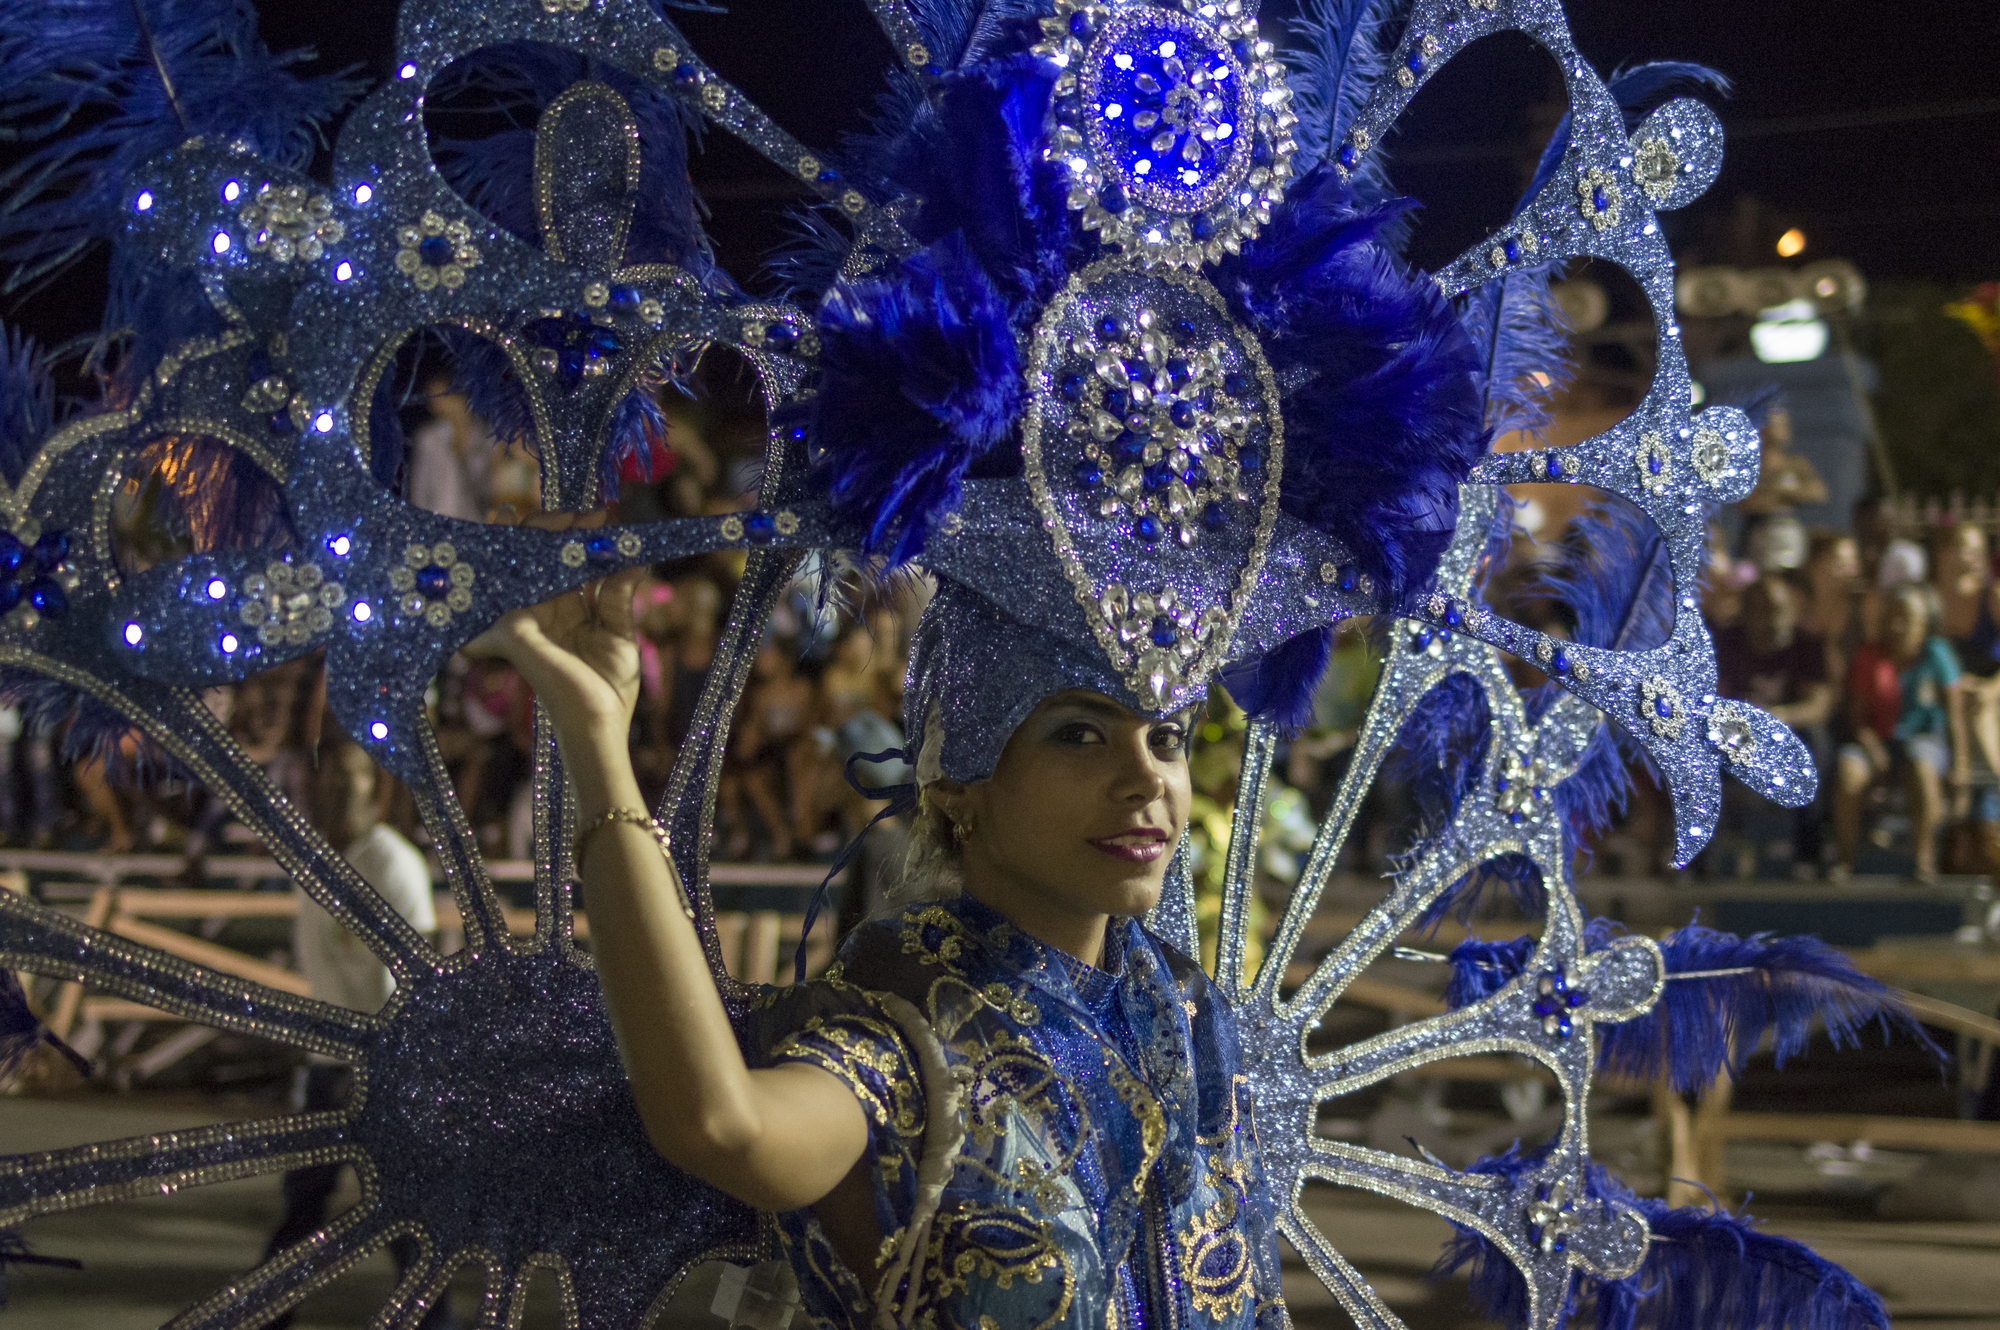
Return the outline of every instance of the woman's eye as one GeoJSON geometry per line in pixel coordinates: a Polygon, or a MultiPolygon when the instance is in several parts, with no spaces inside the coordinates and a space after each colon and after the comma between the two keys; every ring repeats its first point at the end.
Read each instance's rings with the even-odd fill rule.
{"type": "Polygon", "coordinates": [[[1164,727],[1153,732],[1152,741],[1154,747],[1160,751],[1177,754],[1184,750],[1185,744],[1185,733],[1177,727],[1164,727]]]}
{"type": "Polygon", "coordinates": [[[1086,744],[1102,742],[1102,737],[1096,727],[1086,722],[1073,722],[1061,727],[1054,736],[1058,742],[1070,744],[1086,744]]]}

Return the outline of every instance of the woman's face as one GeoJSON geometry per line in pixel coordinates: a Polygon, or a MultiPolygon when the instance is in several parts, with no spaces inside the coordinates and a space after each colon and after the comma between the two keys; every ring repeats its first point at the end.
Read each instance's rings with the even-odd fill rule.
{"type": "MultiPolygon", "coordinates": [[[[1159,901],[1166,869],[1186,824],[1190,798],[1185,715],[1163,721],[1142,716],[1100,693],[1072,689],[1043,701],[1013,733],[991,778],[966,787],[943,781],[935,788],[948,817],[968,828],[963,847],[965,877],[974,890],[988,883],[1036,913],[1078,916],[1143,914],[1159,901]]],[[[1021,921],[1009,900],[986,901],[1021,921]]]]}

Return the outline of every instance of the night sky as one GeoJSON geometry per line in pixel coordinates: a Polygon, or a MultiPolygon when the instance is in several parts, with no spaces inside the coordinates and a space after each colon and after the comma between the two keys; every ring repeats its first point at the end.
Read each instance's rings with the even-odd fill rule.
{"type": "MultiPolygon", "coordinates": [[[[1731,136],[1726,166],[1708,196],[1667,223],[1682,262],[1776,263],[1771,244],[1789,226],[1805,230],[1809,246],[1800,259],[1850,257],[1873,280],[1925,279],[1951,285],[2000,278],[2000,7],[1986,0],[1815,2],[1572,0],[1572,23],[1581,51],[1602,70],[1645,59],[1686,59],[1710,64],[1736,80],[1736,94],[1718,108],[1731,136]]],[[[1438,263],[1506,215],[1563,103],[1554,64],[1524,39],[1502,37],[1483,42],[1450,65],[1422,94],[1390,148],[1397,184],[1427,204],[1414,258],[1438,263]]],[[[737,0],[729,15],[678,14],[683,30],[714,64],[806,142],[830,150],[841,132],[862,127],[891,53],[858,0],[737,0]]],[[[797,193],[777,172],[717,133],[693,167],[709,201],[719,256],[738,277],[759,286],[759,258],[784,234],[775,218],[797,193]]],[[[313,45],[324,69],[358,63],[376,75],[389,70],[394,0],[260,0],[266,39],[274,48],[313,45]]],[[[1,313],[51,339],[91,325],[100,277],[88,266],[72,279],[1,313]]],[[[1292,8],[1293,0],[1270,0],[1266,26],[1292,8]]]]}

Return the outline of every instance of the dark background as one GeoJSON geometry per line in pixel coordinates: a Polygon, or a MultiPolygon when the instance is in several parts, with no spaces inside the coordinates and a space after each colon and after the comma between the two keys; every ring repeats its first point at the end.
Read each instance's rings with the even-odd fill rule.
{"type": "MultiPolygon", "coordinates": [[[[1726,166],[1708,196],[1666,223],[1683,262],[1775,263],[1772,242],[1789,226],[1801,227],[1810,243],[1799,261],[1846,256],[1875,282],[1920,282],[1948,290],[2000,275],[2000,9],[1987,0],[1934,3],[1747,3],[1717,1],[1572,0],[1570,18],[1582,53],[1603,71],[1644,59],[1688,59],[1713,65],[1736,81],[1736,93],[1719,107],[1731,135],[1726,166]]],[[[1442,261],[1508,212],[1564,102],[1554,64],[1523,38],[1490,38],[1453,62],[1421,96],[1390,146],[1397,184],[1428,204],[1413,256],[1426,264],[1442,261]]],[[[716,66],[809,144],[831,149],[842,132],[863,127],[891,55],[860,0],[737,0],[728,15],[675,13],[685,32],[716,66]]],[[[720,133],[710,133],[693,169],[711,207],[718,257],[746,285],[762,288],[761,258],[785,236],[784,205],[800,196],[782,175],[720,133]]],[[[358,64],[374,76],[387,75],[392,59],[394,0],[260,0],[266,39],[274,49],[313,45],[322,70],[358,64]]],[[[95,326],[102,270],[86,263],[74,276],[1,310],[8,319],[53,342],[95,326]]],[[[1272,0],[1265,10],[1267,28],[1293,10],[1295,0],[1272,0]]]]}

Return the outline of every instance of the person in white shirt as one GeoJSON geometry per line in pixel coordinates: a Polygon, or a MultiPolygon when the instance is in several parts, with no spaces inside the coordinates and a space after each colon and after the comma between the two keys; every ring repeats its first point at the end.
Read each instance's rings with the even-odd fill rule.
{"type": "MultiPolygon", "coordinates": [[[[332,748],[322,748],[312,781],[310,814],[318,831],[343,852],[356,871],[419,932],[434,939],[437,927],[430,870],[420,850],[382,819],[389,792],[385,777],[363,749],[342,737],[332,748]]],[[[372,1013],[388,1003],[396,985],[389,970],[350,929],[295,887],[298,903],[293,942],[297,964],[318,1000],[372,1013]]],[[[284,1176],[285,1216],[267,1248],[267,1258],[324,1226],[343,1164],[294,1169],[284,1176]]],[[[354,1078],[350,1067],[316,1056],[299,1071],[293,1106],[301,1111],[333,1110],[346,1102],[354,1078]]],[[[448,1330],[459,1325],[445,1293],[421,1323],[422,1330],[448,1330]]],[[[419,1255],[414,1240],[404,1237],[389,1246],[400,1276],[419,1255]]],[[[272,1323],[273,1330],[288,1330],[293,1315],[289,1311],[272,1323]]]]}

